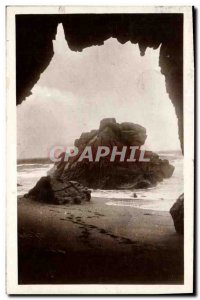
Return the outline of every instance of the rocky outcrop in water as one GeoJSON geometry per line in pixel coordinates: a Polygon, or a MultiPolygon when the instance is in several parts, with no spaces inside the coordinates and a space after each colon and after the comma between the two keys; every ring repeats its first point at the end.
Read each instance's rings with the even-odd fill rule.
{"type": "Polygon", "coordinates": [[[50,171],[49,175],[54,178],[60,179],[64,181],[74,180],[90,188],[109,189],[135,189],[146,188],[154,186],[165,178],[171,177],[175,168],[171,165],[170,165],[168,160],[161,160],[158,155],[150,151],[145,151],[145,157],[149,158],[150,162],[141,162],[139,159],[141,153],[140,149],[136,150],[135,157],[136,161],[132,162],[128,162],[127,159],[130,156],[131,146],[138,146],[138,148],[145,143],[146,137],[147,137],[145,128],[137,124],[126,122],[120,124],[113,118],[110,118],[101,120],[99,129],[90,131],[86,133],[82,133],[79,139],[76,139],[74,145],[78,147],[79,153],[76,157],[70,157],[68,161],[64,161],[64,153],[61,162],[55,164],[54,168],[50,171]],[[120,161],[120,157],[116,155],[116,159],[112,162],[110,160],[110,156],[101,157],[99,161],[90,161],[86,158],[79,162],[80,153],[82,153],[86,146],[91,146],[93,154],[95,155],[99,146],[108,146],[111,150],[115,146],[117,146],[118,151],[125,146],[127,147],[126,155],[124,161],[120,161]]]}
{"type": "Polygon", "coordinates": [[[124,146],[122,145],[131,146],[139,146],[143,145],[147,137],[145,128],[137,124],[126,122],[119,124],[116,122],[115,118],[105,118],[100,123],[99,129],[90,131],[91,132],[82,133],[79,139],[76,139],[74,145],[79,148],[84,148],[85,146],[92,145],[94,149],[98,146],[124,146]]]}
{"type": "Polygon", "coordinates": [[[81,204],[82,202],[89,201],[91,197],[90,192],[87,188],[83,186],[79,183],[74,181],[63,182],[54,178],[54,179],[48,176],[45,176],[40,179],[37,183],[25,196],[26,197],[31,198],[37,201],[55,204],[66,204],[68,203],[81,204]]]}
{"type": "Polygon", "coordinates": [[[171,208],[170,211],[171,216],[172,216],[175,228],[178,234],[184,235],[184,194],[182,194],[177,200],[171,208]]]}

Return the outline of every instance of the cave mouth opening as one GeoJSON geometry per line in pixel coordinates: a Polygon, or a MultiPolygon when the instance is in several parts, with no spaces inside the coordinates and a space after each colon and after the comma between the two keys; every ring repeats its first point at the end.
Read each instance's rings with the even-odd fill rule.
{"type": "Polygon", "coordinates": [[[156,49],[147,48],[145,55],[141,57],[139,46],[130,42],[122,44],[115,38],[110,38],[104,41],[103,45],[85,48],[80,52],[70,50],[66,41],[62,24],[58,24],[56,40],[54,42],[54,55],[49,65],[42,74],[32,90],[32,95],[17,108],[18,128],[18,158],[45,157],[53,144],[71,146],[76,138],[80,136],[82,132],[98,129],[101,119],[114,117],[117,122],[131,122],[139,124],[145,127],[147,131],[147,139],[144,146],[146,150],[161,151],[180,150],[180,144],[178,134],[178,123],[174,107],[166,91],[165,78],[160,72],[159,61],[160,47],[156,49]]]}

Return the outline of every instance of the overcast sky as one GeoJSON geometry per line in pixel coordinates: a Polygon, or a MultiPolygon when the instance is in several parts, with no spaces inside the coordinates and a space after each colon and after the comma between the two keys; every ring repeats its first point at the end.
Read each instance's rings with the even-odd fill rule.
{"type": "Polygon", "coordinates": [[[180,149],[178,134],[177,120],[174,108],[166,92],[164,76],[160,74],[159,59],[159,50],[147,49],[145,56],[141,57],[138,46],[128,42],[123,45],[113,38],[106,40],[102,46],[93,46],[85,49],[81,52],[75,52],[70,50],[64,36],[63,28],[61,23],[58,27],[56,39],[54,43],[54,57],[32,90],[32,95],[17,107],[18,158],[47,157],[49,149],[54,145],[73,145],[74,140],[83,132],[98,128],[100,120],[107,117],[115,117],[118,123],[126,121],[140,124],[146,128],[148,136],[144,147],[155,151],[162,150],[173,150],[180,149]]]}

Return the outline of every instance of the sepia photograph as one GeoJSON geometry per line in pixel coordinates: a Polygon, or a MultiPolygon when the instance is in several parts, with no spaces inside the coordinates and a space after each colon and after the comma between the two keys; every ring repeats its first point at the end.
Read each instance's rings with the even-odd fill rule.
{"type": "Polygon", "coordinates": [[[9,6],[7,12],[7,133],[9,138],[7,144],[7,293],[13,294],[145,294],[192,293],[193,287],[194,165],[194,77],[193,44],[193,7],[105,7],[9,6]]]}

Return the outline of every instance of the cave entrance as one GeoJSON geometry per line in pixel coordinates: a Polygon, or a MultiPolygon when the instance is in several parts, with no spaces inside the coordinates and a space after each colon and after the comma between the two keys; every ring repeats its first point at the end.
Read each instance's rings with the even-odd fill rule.
{"type": "Polygon", "coordinates": [[[180,144],[178,134],[178,123],[174,107],[166,91],[165,78],[161,73],[159,65],[159,58],[160,46],[156,49],[147,48],[145,56],[141,56],[139,46],[130,42],[121,45],[115,37],[105,40],[103,45],[84,48],[81,53],[70,50],[66,41],[62,24],[58,24],[56,40],[54,42],[54,55],[49,65],[42,74],[32,90],[32,95],[17,108],[18,128],[18,158],[42,157],[47,156],[50,147],[54,145],[62,145],[71,146],[76,138],[83,132],[98,128],[101,119],[111,117],[116,118],[117,122],[130,122],[137,123],[145,127],[147,131],[147,138],[144,148],[155,151],[180,150],[180,144]]]}

